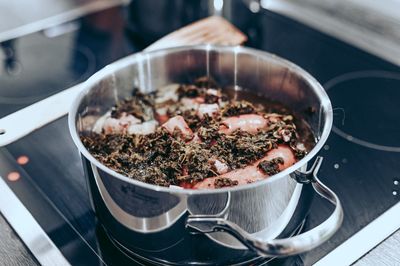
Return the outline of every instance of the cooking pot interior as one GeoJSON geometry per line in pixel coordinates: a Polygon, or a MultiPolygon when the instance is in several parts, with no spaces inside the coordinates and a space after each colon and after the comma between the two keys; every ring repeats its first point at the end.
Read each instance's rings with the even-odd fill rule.
{"type": "Polygon", "coordinates": [[[191,83],[198,77],[207,76],[213,78],[220,86],[232,88],[237,91],[242,89],[249,90],[268,99],[282,103],[304,119],[310,127],[316,139],[320,137],[324,131],[326,115],[330,106],[326,96],[316,86],[315,80],[299,68],[291,63],[269,54],[246,48],[236,47],[223,47],[202,46],[189,48],[177,48],[133,55],[107,67],[96,75],[90,82],[94,82],[91,89],[83,98],[78,108],[76,118],[78,131],[91,130],[97,118],[101,116],[106,112],[119,100],[130,96],[134,87],[146,92],[151,92],[172,83],[191,83]]]}

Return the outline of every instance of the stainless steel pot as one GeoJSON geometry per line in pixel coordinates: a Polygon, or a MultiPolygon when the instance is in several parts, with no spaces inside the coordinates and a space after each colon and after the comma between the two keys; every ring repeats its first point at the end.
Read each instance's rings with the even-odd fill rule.
{"type": "Polygon", "coordinates": [[[314,158],[325,142],[330,132],[332,123],[332,108],[328,96],[318,82],[301,68],[283,59],[265,52],[243,47],[221,47],[205,45],[169,49],[135,54],[113,63],[97,73],[86,82],[84,91],[76,100],[69,114],[69,126],[72,137],[82,155],[90,187],[93,206],[100,221],[114,241],[126,250],[160,263],[168,261],[164,251],[175,252],[184,242],[185,258],[176,263],[207,263],[207,256],[199,255],[202,245],[223,249],[231,260],[237,257],[238,261],[259,256],[286,256],[300,253],[316,247],[332,236],[342,223],[343,215],[339,198],[316,177],[322,158],[318,157],[311,168],[307,171],[307,163],[314,158]],[[211,76],[222,86],[238,86],[251,89],[260,95],[282,102],[304,118],[310,126],[316,138],[316,145],[303,159],[278,174],[259,182],[236,187],[213,190],[193,190],[161,187],[140,182],[121,175],[99,163],[86,149],[80,141],[79,133],[92,128],[95,121],[113,106],[118,100],[129,96],[134,86],[148,93],[171,83],[189,82],[203,75],[211,76]],[[336,207],[328,219],[312,230],[290,237],[276,239],[280,237],[291,235],[306,217],[314,190],[336,207]]]}

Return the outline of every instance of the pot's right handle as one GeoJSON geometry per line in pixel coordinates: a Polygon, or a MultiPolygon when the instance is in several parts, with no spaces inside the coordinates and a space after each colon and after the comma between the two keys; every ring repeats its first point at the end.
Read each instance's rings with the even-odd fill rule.
{"type": "Polygon", "coordinates": [[[261,255],[268,256],[287,256],[301,253],[312,249],[318,246],[327,240],[337,231],[341,224],[343,219],[343,210],[340,202],[336,194],[322,183],[316,176],[322,162],[322,157],[318,157],[310,170],[298,176],[297,180],[301,179],[304,182],[310,182],[315,191],[321,196],[326,199],[335,206],[333,213],[323,222],[316,227],[308,231],[292,237],[281,239],[265,240],[254,237],[236,224],[220,217],[199,215],[190,215],[187,220],[186,226],[195,232],[199,233],[209,233],[219,231],[224,231],[229,233],[235,237],[250,249],[254,250],[261,255]],[[305,179],[306,175],[309,178],[305,179]]]}

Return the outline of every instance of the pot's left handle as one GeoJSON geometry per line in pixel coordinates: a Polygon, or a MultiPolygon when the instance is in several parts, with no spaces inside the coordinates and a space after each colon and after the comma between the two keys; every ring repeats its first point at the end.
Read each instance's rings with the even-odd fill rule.
{"type": "Polygon", "coordinates": [[[337,231],[341,224],[343,219],[343,210],[340,202],[336,194],[321,182],[317,177],[317,173],[322,162],[322,157],[318,157],[315,162],[312,168],[309,172],[312,178],[310,179],[312,186],[317,193],[335,206],[334,211],[326,220],[316,227],[308,231],[292,237],[281,239],[265,240],[257,238],[253,236],[234,223],[222,218],[214,216],[200,216],[192,215],[188,217],[186,226],[195,232],[208,233],[219,231],[227,232],[234,236],[246,246],[260,254],[266,256],[287,256],[301,253],[312,249],[318,246],[327,240],[337,231]]]}

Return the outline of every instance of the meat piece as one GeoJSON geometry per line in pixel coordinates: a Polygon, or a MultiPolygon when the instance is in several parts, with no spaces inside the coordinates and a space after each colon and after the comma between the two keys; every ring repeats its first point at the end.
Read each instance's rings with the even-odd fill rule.
{"type": "Polygon", "coordinates": [[[159,108],[156,110],[155,117],[157,121],[161,124],[163,124],[168,121],[169,117],[167,113],[167,108],[165,107],[161,108],[159,108]]]}
{"type": "Polygon", "coordinates": [[[161,124],[163,124],[169,120],[169,116],[165,114],[166,115],[156,114],[156,120],[161,124]]]}
{"type": "Polygon", "coordinates": [[[257,131],[258,130],[266,127],[268,122],[263,116],[255,114],[246,114],[242,115],[225,118],[222,122],[223,125],[220,128],[220,132],[227,134],[231,134],[233,132],[238,129],[249,132],[250,133],[256,133],[257,131]]]}
{"type": "Polygon", "coordinates": [[[98,118],[93,127],[92,131],[98,133],[98,134],[102,133],[104,124],[108,117],[109,118],[111,116],[111,112],[108,112],[102,116],[99,118],[98,118]]]}
{"type": "Polygon", "coordinates": [[[158,122],[154,120],[149,121],[141,123],[141,120],[132,115],[129,115],[125,112],[122,113],[120,118],[112,118],[110,111],[100,118],[99,118],[93,128],[93,131],[100,134],[103,130],[105,134],[119,134],[123,133],[134,134],[146,135],[154,132],[158,124],[158,122]]]}
{"type": "Polygon", "coordinates": [[[225,163],[221,162],[220,160],[216,159],[215,161],[214,159],[213,165],[215,169],[218,174],[224,174],[228,172],[229,170],[229,166],[225,163]]]}
{"type": "Polygon", "coordinates": [[[105,134],[118,133],[123,133],[126,129],[128,125],[121,125],[119,120],[114,118],[109,117],[107,118],[106,118],[102,127],[105,134]]]}
{"type": "Polygon", "coordinates": [[[131,125],[128,129],[128,133],[131,134],[143,135],[147,135],[155,132],[158,122],[154,120],[149,120],[151,121],[144,122],[140,124],[135,124],[131,125]]]}
{"type": "Polygon", "coordinates": [[[173,133],[175,128],[177,128],[181,131],[184,136],[192,136],[193,134],[192,130],[191,130],[182,116],[178,115],[171,118],[161,126],[163,127],[171,134],[173,133]]]}
{"type": "Polygon", "coordinates": [[[237,181],[239,185],[251,183],[261,180],[265,179],[268,175],[264,173],[257,167],[259,163],[264,160],[270,160],[279,157],[283,158],[284,163],[279,165],[279,169],[282,171],[295,163],[296,161],[295,157],[292,151],[288,146],[284,145],[280,145],[275,149],[269,151],[266,156],[261,159],[257,161],[253,164],[241,169],[234,170],[224,174],[217,176],[204,179],[204,180],[193,185],[192,188],[197,189],[211,189],[215,188],[215,180],[219,178],[228,178],[233,181],[237,181]]]}
{"type": "Polygon", "coordinates": [[[200,119],[202,119],[206,113],[207,114],[211,117],[213,114],[218,112],[219,111],[219,107],[218,104],[200,104],[198,110],[197,114],[200,119]]]}
{"type": "Polygon", "coordinates": [[[192,186],[193,189],[214,189],[215,187],[215,180],[219,178],[227,178],[238,182],[238,185],[246,184],[264,179],[265,175],[254,166],[252,165],[244,168],[228,172],[228,173],[218,176],[207,178],[200,182],[199,182],[192,186]]]}
{"type": "Polygon", "coordinates": [[[118,133],[125,133],[130,126],[136,124],[141,123],[141,120],[140,120],[132,115],[128,115],[124,112],[125,113],[122,113],[120,118],[117,119],[110,116],[105,118],[102,128],[103,128],[105,134],[118,133]]]}
{"type": "Polygon", "coordinates": [[[199,107],[199,105],[204,103],[204,99],[203,97],[199,97],[193,98],[183,97],[180,101],[182,104],[181,110],[190,110],[192,109],[197,110],[199,107]]]}

